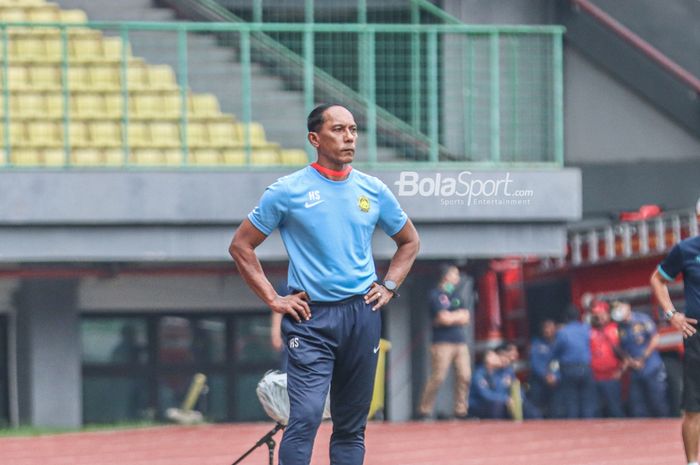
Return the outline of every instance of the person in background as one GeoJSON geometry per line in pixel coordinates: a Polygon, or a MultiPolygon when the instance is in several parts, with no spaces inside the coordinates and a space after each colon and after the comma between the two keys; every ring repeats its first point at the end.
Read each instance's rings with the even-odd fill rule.
{"type": "Polygon", "coordinates": [[[649,416],[660,417],[668,415],[668,405],[666,395],[666,372],[661,358],[657,350],[659,339],[655,323],[648,315],[632,311],[630,304],[625,302],[617,302],[613,305],[612,318],[619,323],[620,345],[625,357],[625,364],[632,372],[629,395],[630,412],[633,417],[645,417],[649,416]]]}
{"type": "Polygon", "coordinates": [[[427,419],[431,416],[438,391],[445,379],[451,364],[455,370],[454,405],[454,416],[459,419],[466,419],[468,412],[469,387],[471,380],[471,360],[466,340],[465,327],[470,323],[470,316],[469,309],[465,308],[458,287],[461,280],[459,269],[453,265],[442,265],[440,272],[440,277],[437,287],[430,292],[429,301],[432,324],[431,369],[431,374],[424,389],[419,408],[418,415],[420,419],[427,419]]]}
{"type": "Polygon", "coordinates": [[[574,306],[570,306],[566,312],[567,323],[561,327],[557,333],[552,351],[552,357],[559,362],[561,380],[560,385],[560,391],[563,413],[566,418],[594,418],[596,411],[596,391],[591,369],[590,334],[591,330],[590,325],[580,322],[578,310],[574,306]]]}
{"type": "Polygon", "coordinates": [[[530,372],[528,397],[535,406],[540,409],[545,417],[555,417],[559,416],[558,401],[559,372],[558,364],[552,360],[552,350],[557,330],[555,322],[551,319],[546,319],[541,322],[540,331],[541,337],[533,338],[530,349],[530,372]]]}
{"type": "Polygon", "coordinates": [[[611,321],[609,311],[609,303],[602,301],[598,301],[591,306],[591,366],[598,396],[598,403],[601,416],[619,418],[624,416],[624,412],[621,393],[621,376],[623,369],[619,344],[619,337],[617,324],[611,321]]]}
{"type": "Polygon", "coordinates": [[[484,354],[483,363],[475,370],[469,398],[470,413],[478,418],[487,419],[504,419],[509,418],[514,404],[510,396],[509,388],[503,381],[502,374],[498,372],[503,368],[503,357],[499,356],[494,349],[488,349],[484,354]]]}
{"type": "MultiPolygon", "coordinates": [[[[513,384],[517,379],[515,363],[519,360],[519,351],[516,344],[511,342],[507,342],[496,348],[496,353],[501,359],[501,368],[497,370],[495,375],[498,381],[509,394],[512,399],[513,393],[513,384]]],[[[523,419],[542,419],[542,412],[529,400],[525,393],[524,389],[520,386],[519,394],[521,399],[523,419]]]]}

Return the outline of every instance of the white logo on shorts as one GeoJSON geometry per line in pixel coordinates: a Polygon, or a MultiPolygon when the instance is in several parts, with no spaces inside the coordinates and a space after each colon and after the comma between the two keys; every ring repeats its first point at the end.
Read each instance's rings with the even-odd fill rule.
{"type": "Polygon", "coordinates": [[[378,347],[377,345],[374,349],[373,347],[373,353],[376,354],[377,354],[380,348],[379,344],[378,347]]]}
{"type": "Polygon", "coordinates": [[[290,349],[294,349],[299,347],[299,341],[298,337],[292,337],[294,338],[290,338],[288,345],[290,349]]]}

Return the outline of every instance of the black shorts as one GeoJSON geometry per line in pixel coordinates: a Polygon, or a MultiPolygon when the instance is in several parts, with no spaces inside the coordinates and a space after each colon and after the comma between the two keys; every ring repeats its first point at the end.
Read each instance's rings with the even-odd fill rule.
{"type": "Polygon", "coordinates": [[[700,333],[697,333],[692,336],[684,340],[685,351],[683,365],[683,386],[682,409],[689,412],[700,412],[700,333]]]}

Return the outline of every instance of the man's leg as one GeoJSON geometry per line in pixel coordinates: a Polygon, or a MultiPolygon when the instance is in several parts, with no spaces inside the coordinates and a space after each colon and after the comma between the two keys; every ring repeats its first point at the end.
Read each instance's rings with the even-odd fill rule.
{"type": "Polygon", "coordinates": [[[563,403],[562,408],[564,418],[578,418],[579,414],[579,390],[577,384],[577,379],[574,372],[574,369],[566,366],[561,368],[561,378],[560,389],[561,399],[563,403]]]}
{"type": "Polygon", "coordinates": [[[365,429],[374,386],[381,328],[381,316],[379,311],[374,311],[361,299],[335,309],[343,315],[342,341],[337,350],[335,366],[331,386],[331,411],[333,423],[333,432],[330,445],[330,465],[361,465],[364,459],[365,449],[364,441],[365,429]]]}
{"type": "Polygon", "coordinates": [[[328,348],[334,344],[320,337],[316,329],[325,325],[327,315],[323,310],[315,309],[312,319],[301,323],[296,323],[285,317],[282,324],[284,339],[288,345],[287,380],[287,387],[290,403],[290,417],[281,442],[279,452],[279,465],[309,465],[314,441],[322,416],[329,389],[333,367],[333,352],[328,348]]]}
{"type": "Polygon", "coordinates": [[[682,427],[682,435],[686,457],[688,462],[689,463],[698,461],[698,443],[700,439],[700,412],[688,412],[684,412],[682,427]]]}
{"type": "Polygon", "coordinates": [[[598,402],[595,383],[590,367],[582,370],[582,376],[580,382],[580,390],[581,394],[580,403],[580,412],[581,418],[594,418],[598,408],[597,404],[598,402]]]}
{"type": "Polygon", "coordinates": [[[456,348],[456,356],[454,360],[455,372],[454,407],[454,414],[458,417],[466,417],[468,410],[468,404],[469,388],[471,380],[471,364],[469,350],[467,344],[458,344],[456,348]]]}
{"type": "Polygon", "coordinates": [[[643,384],[644,380],[638,372],[633,372],[630,380],[629,395],[630,413],[632,417],[648,417],[648,411],[646,405],[646,401],[644,393],[644,388],[643,384]]]}
{"type": "Polygon", "coordinates": [[[660,369],[655,373],[648,375],[645,384],[649,407],[651,416],[658,417],[664,417],[668,415],[668,406],[666,384],[666,373],[664,368],[660,366],[660,369]]]}
{"type": "Polygon", "coordinates": [[[440,387],[444,381],[447,375],[452,357],[453,352],[452,348],[453,344],[445,343],[439,343],[431,345],[431,375],[424,389],[419,408],[419,414],[426,417],[432,413],[437,393],[440,387]]]}

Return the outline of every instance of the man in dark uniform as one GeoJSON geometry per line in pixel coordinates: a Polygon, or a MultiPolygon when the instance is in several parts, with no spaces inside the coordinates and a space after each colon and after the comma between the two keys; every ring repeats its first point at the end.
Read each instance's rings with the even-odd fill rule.
{"type": "Polygon", "coordinates": [[[638,312],[633,312],[629,303],[617,302],[614,306],[612,312],[613,317],[619,324],[620,347],[625,357],[625,364],[632,372],[629,394],[630,414],[635,417],[643,417],[652,416],[657,417],[666,416],[668,412],[668,405],[666,397],[666,371],[657,349],[659,338],[655,323],[648,315],[638,312]]]}
{"type": "Polygon", "coordinates": [[[558,364],[552,360],[552,349],[557,330],[554,320],[546,319],[541,324],[541,336],[533,339],[530,349],[530,366],[531,370],[529,380],[530,388],[528,392],[530,400],[548,417],[555,417],[559,415],[557,392],[559,383],[559,373],[558,364]]]}
{"type": "MultiPolygon", "coordinates": [[[[700,313],[700,236],[696,236],[677,243],[651,276],[651,286],[667,320],[682,333],[685,339],[683,394],[682,407],[684,411],[682,427],[682,435],[688,465],[698,465],[698,444],[700,437],[700,337],[695,330],[700,313]],[[679,273],[683,273],[684,290],[686,305],[685,314],[676,311],[668,291],[668,285],[679,273]]],[[[697,212],[700,213],[700,201],[697,212]]]]}
{"type": "Polygon", "coordinates": [[[484,419],[505,419],[510,417],[510,412],[513,408],[513,402],[510,396],[510,392],[509,385],[503,382],[501,371],[503,367],[503,359],[492,349],[485,351],[483,364],[475,370],[469,399],[471,414],[484,419]]]}

